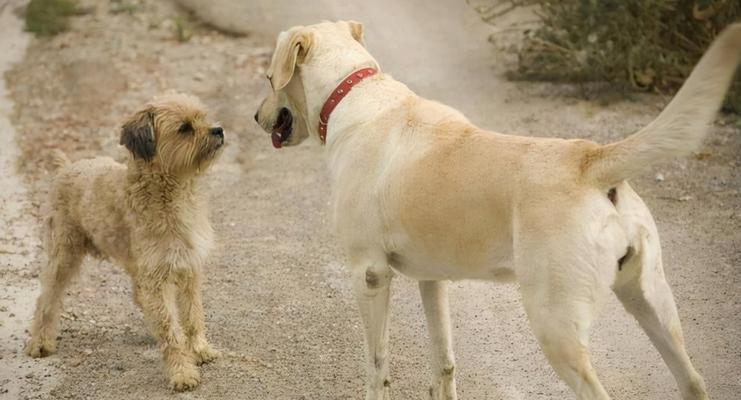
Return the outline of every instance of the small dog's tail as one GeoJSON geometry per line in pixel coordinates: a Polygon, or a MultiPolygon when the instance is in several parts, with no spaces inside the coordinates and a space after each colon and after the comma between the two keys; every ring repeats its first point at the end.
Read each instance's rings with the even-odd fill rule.
{"type": "Polygon", "coordinates": [[[711,45],[674,98],[655,120],[645,127],[622,141],[599,147],[585,155],[582,166],[582,170],[586,179],[604,188],[608,188],[645,170],[649,165],[687,154],[699,147],[723,99],[741,59],[741,23],[734,23],[722,32],[711,45]]]}
{"type": "Polygon", "coordinates": [[[51,153],[50,158],[50,162],[53,172],[68,165],[72,162],[70,160],[64,152],[58,149],[54,149],[51,153]]]}

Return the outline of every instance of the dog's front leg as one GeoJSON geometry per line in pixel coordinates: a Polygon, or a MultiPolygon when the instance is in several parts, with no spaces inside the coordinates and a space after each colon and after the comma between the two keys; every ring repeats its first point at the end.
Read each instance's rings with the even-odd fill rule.
{"type": "Polygon", "coordinates": [[[451,325],[449,311],[447,281],[419,281],[419,287],[430,336],[432,351],[431,350],[433,378],[429,396],[433,400],[457,400],[455,378],[454,374],[455,364],[452,342],[451,325]]]}
{"type": "Polygon", "coordinates": [[[138,279],[142,309],[146,320],[151,330],[161,347],[166,370],[170,385],[175,391],[182,391],[192,389],[200,383],[200,375],[193,356],[187,347],[186,339],[178,322],[178,313],[176,309],[175,298],[176,285],[165,266],[140,275],[138,279]]]}
{"type": "Polygon", "coordinates": [[[211,362],[220,356],[220,353],[211,347],[207,341],[205,335],[204,313],[202,304],[201,289],[201,270],[194,270],[183,273],[178,276],[178,288],[177,293],[178,309],[180,317],[180,322],[184,330],[188,347],[195,357],[197,364],[201,364],[211,362]]]}
{"type": "Polygon", "coordinates": [[[389,400],[389,389],[388,330],[390,283],[394,273],[385,263],[359,266],[353,268],[353,285],[359,305],[365,328],[368,357],[367,361],[368,369],[366,400],[389,400]]]}

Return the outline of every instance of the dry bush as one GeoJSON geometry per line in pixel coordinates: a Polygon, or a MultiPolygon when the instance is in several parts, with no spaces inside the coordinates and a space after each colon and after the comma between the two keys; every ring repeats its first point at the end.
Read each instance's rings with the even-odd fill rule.
{"type": "Polygon", "coordinates": [[[39,36],[52,36],[66,30],[68,26],[68,18],[79,13],[75,0],[31,0],[27,6],[25,14],[25,27],[26,31],[31,32],[39,36]]]}
{"type": "MultiPolygon", "coordinates": [[[[531,0],[514,0],[507,2],[496,2],[513,5],[538,4],[536,13],[543,24],[538,28],[527,32],[519,52],[518,68],[508,74],[513,79],[572,81],[604,81],[641,90],[664,92],[676,90],[686,78],[715,36],[728,24],[741,19],[741,0],[531,0]]],[[[741,77],[737,76],[725,107],[730,111],[741,112],[741,77]]]]}

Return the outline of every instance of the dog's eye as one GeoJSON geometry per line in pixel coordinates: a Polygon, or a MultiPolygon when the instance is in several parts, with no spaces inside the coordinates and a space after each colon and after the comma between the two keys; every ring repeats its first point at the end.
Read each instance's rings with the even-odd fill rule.
{"type": "Polygon", "coordinates": [[[193,128],[190,122],[186,122],[182,124],[179,129],[179,133],[183,134],[187,134],[192,133],[193,129],[193,128]]]}

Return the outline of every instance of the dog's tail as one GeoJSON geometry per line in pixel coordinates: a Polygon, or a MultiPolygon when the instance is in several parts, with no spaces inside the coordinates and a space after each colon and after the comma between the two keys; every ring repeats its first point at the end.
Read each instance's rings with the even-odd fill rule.
{"type": "Polygon", "coordinates": [[[621,141],[600,147],[586,154],[581,168],[586,179],[604,188],[610,187],[646,169],[649,165],[687,154],[699,147],[708,128],[721,104],[741,58],[741,23],[734,23],[722,32],[711,45],[674,98],[655,120],[642,129],[621,141]]]}
{"type": "Polygon", "coordinates": [[[68,165],[72,162],[70,160],[64,152],[58,149],[53,149],[50,155],[50,162],[53,172],[68,165]]]}

